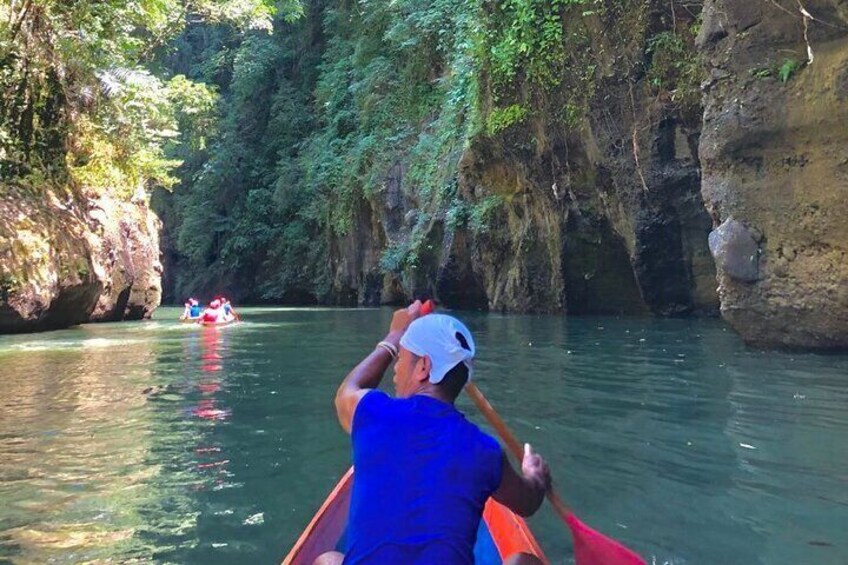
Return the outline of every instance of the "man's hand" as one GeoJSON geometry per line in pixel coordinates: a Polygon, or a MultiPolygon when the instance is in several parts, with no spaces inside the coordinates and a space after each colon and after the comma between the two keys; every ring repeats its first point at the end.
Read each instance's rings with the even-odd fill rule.
{"type": "Polygon", "coordinates": [[[503,454],[503,469],[500,487],[492,494],[493,498],[521,516],[527,517],[535,513],[544,501],[545,495],[551,484],[551,476],[547,464],[542,457],[533,452],[529,444],[525,444],[520,474],[515,471],[508,461],[507,454],[503,454]]]}
{"type": "Polygon", "coordinates": [[[543,458],[533,451],[529,443],[524,443],[524,454],[521,467],[522,473],[526,479],[538,485],[546,492],[551,486],[551,475],[547,464],[543,458]]]}
{"type": "Polygon", "coordinates": [[[385,339],[396,346],[399,344],[400,339],[408,327],[413,321],[421,316],[421,312],[422,304],[420,300],[416,300],[406,308],[399,309],[394,312],[388,333],[385,339]]]}

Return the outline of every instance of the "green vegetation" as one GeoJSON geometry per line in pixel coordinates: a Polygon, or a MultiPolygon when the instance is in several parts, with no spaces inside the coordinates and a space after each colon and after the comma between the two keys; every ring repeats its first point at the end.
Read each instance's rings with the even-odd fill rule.
{"type": "Polygon", "coordinates": [[[795,59],[789,58],[783,61],[777,71],[777,75],[781,82],[786,83],[796,71],[801,67],[801,63],[795,59]]]}
{"type": "Polygon", "coordinates": [[[606,14],[615,3],[598,0],[507,0],[503,2],[484,3],[480,9],[481,23],[475,35],[476,53],[491,101],[480,101],[490,107],[485,120],[485,133],[494,135],[528,117],[531,108],[544,108],[546,116],[568,127],[575,127],[583,117],[587,102],[593,92],[596,63],[590,39],[593,23],[599,14],[606,14]],[[564,111],[558,112],[545,108],[554,90],[564,111]]]}
{"type": "Polygon", "coordinates": [[[793,75],[802,67],[802,63],[793,58],[786,58],[779,64],[775,63],[769,66],[758,67],[751,70],[751,76],[758,79],[765,79],[771,77],[775,77],[783,83],[788,82],[793,75]]]}
{"type": "Polygon", "coordinates": [[[752,70],[751,74],[754,78],[763,79],[770,77],[773,73],[772,69],[767,67],[759,67],[752,70]]]}
{"type": "Polygon", "coordinates": [[[492,195],[485,198],[470,208],[468,218],[469,227],[474,231],[480,233],[485,233],[489,231],[491,223],[498,211],[504,205],[505,201],[504,197],[497,195],[492,195]]]}
{"type": "MultiPolygon", "coordinates": [[[[190,100],[204,86],[190,84],[182,77],[171,78],[165,73],[153,73],[155,55],[185,27],[188,16],[229,23],[241,29],[270,29],[270,19],[277,7],[267,0],[125,0],[58,2],[51,0],[10,0],[0,5],[0,164],[0,181],[43,188],[50,184],[66,185],[96,194],[108,192],[124,199],[155,186],[172,186],[178,181],[171,173],[179,163],[167,155],[169,146],[178,138],[177,117],[181,102],[190,100]]],[[[298,5],[285,7],[296,14],[298,5]]]]}
{"type": "Polygon", "coordinates": [[[491,112],[487,121],[487,134],[494,135],[511,126],[522,123],[529,113],[529,109],[525,106],[518,104],[513,104],[504,108],[499,108],[495,109],[491,112]]]}
{"type": "Polygon", "coordinates": [[[329,289],[327,254],[330,243],[355,232],[362,221],[370,222],[369,198],[403,200],[422,210],[411,227],[397,233],[387,244],[381,266],[396,273],[415,266],[430,220],[443,216],[454,203],[453,188],[457,163],[467,139],[480,121],[477,115],[478,70],[472,55],[476,9],[464,0],[439,0],[428,3],[399,0],[332,6],[312,5],[306,17],[295,25],[277,20],[275,34],[235,38],[222,29],[199,26],[187,30],[178,42],[179,64],[171,67],[193,80],[214,82],[220,95],[217,131],[207,146],[205,158],[189,160],[180,172],[184,181],[170,201],[182,263],[176,291],[183,294],[211,280],[254,289],[253,299],[279,300],[298,290],[320,296],[329,289]]]}
{"type": "Polygon", "coordinates": [[[609,10],[601,0],[512,0],[490,4],[471,0],[438,0],[424,3],[411,0],[368,0],[355,3],[310,4],[305,18],[293,25],[277,20],[274,35],[234,37],[219,28],[202,25],[187,30],[177,42],[178,62],[170,67],[194,80],[214,84],[220,95],[218,128],[200,158],[187,159],[169,209],[181,263],[177,291],[181,296],[208,282],[253,289],[253,299],[278,300],[297,290],[320,296],[329,289],[328,253],[340,239],[361,233],[372,221],[372,210],[389,217],[396,206],[418,211],[400,227],[390,228],[380,265],[384,271],[402,274],[417,267],[434,245],[428,235],[435,221],[452,230],[467,227],[475,232],[485,231],[505,199],[483,196],[479,202],[467,202],[457,193],[457,164],[462,153],[477,136],[497,136],[538,117],[573,127],[584,118],[596,71],[589,38],[592,19],[609,10]]]}
{"type": "Polygon", "coordinates": [[[658,33],[649,39],[646,52],[650,59],[647,75],[650,85],[659,93],[667,97],[685,111],[700,110],[700,84],[703,79],[702,67],[693,47],[697,23],[692,26],[679,31],[669,30],[658,33]]]}

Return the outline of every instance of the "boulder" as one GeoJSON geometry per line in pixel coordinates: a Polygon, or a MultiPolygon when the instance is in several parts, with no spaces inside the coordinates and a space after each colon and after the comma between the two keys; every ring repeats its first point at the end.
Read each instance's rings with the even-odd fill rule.
{"type": "Polygon", "coordinates": [[[726,220],[717,228],[709,234],[709,248],[718,268],[734,279],[745,282],[752,282],[758,279],[758,259],[759,251],[758,244],[749,230],[743,224],[731,218],[726,220]]]}

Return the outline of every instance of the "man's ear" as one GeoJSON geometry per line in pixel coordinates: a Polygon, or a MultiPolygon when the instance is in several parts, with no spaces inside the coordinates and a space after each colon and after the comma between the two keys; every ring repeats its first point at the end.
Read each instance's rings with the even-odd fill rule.
{"type": "Polygon", "coordinates": [[[416,363],[414,375],[416,381],[421,382],[426,381],[429,377],[432,366],[431,359],[426,355],[419,358],[417,363],[416,363]]]}

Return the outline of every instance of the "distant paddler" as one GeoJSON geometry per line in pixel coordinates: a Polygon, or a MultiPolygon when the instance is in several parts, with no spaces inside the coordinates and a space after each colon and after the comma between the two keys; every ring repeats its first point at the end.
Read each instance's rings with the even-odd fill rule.
{"type": "Polygon", "coordinates": [[[225,321],[225,314],[219,299],[213,299],[197,321],[200,323],[217,323],[225,321]]]}
{"type": "Polygon", "coordinates": [[[238,321],[238,318],[227,299],[223,297],[213,299],[202,315],[197,321],[198,324],[205,325],[226,325],[238,321]]]}
{"type": "Polygon", "coordinates": [[[221,297],[222,306],[225,316],[228,321],[234,319],[240,322],[240,317],[236,311],[233,308],[229,300],[225,297],[221,297]]]}
{"type": "Polygon", "coordinates": [[[201,308],[199,302],[194,298],[189,298],[187,302],[184,305],[184,311],[180,317],[180,321],[194,321],[200,318],[201,314],[201,308]]]}

